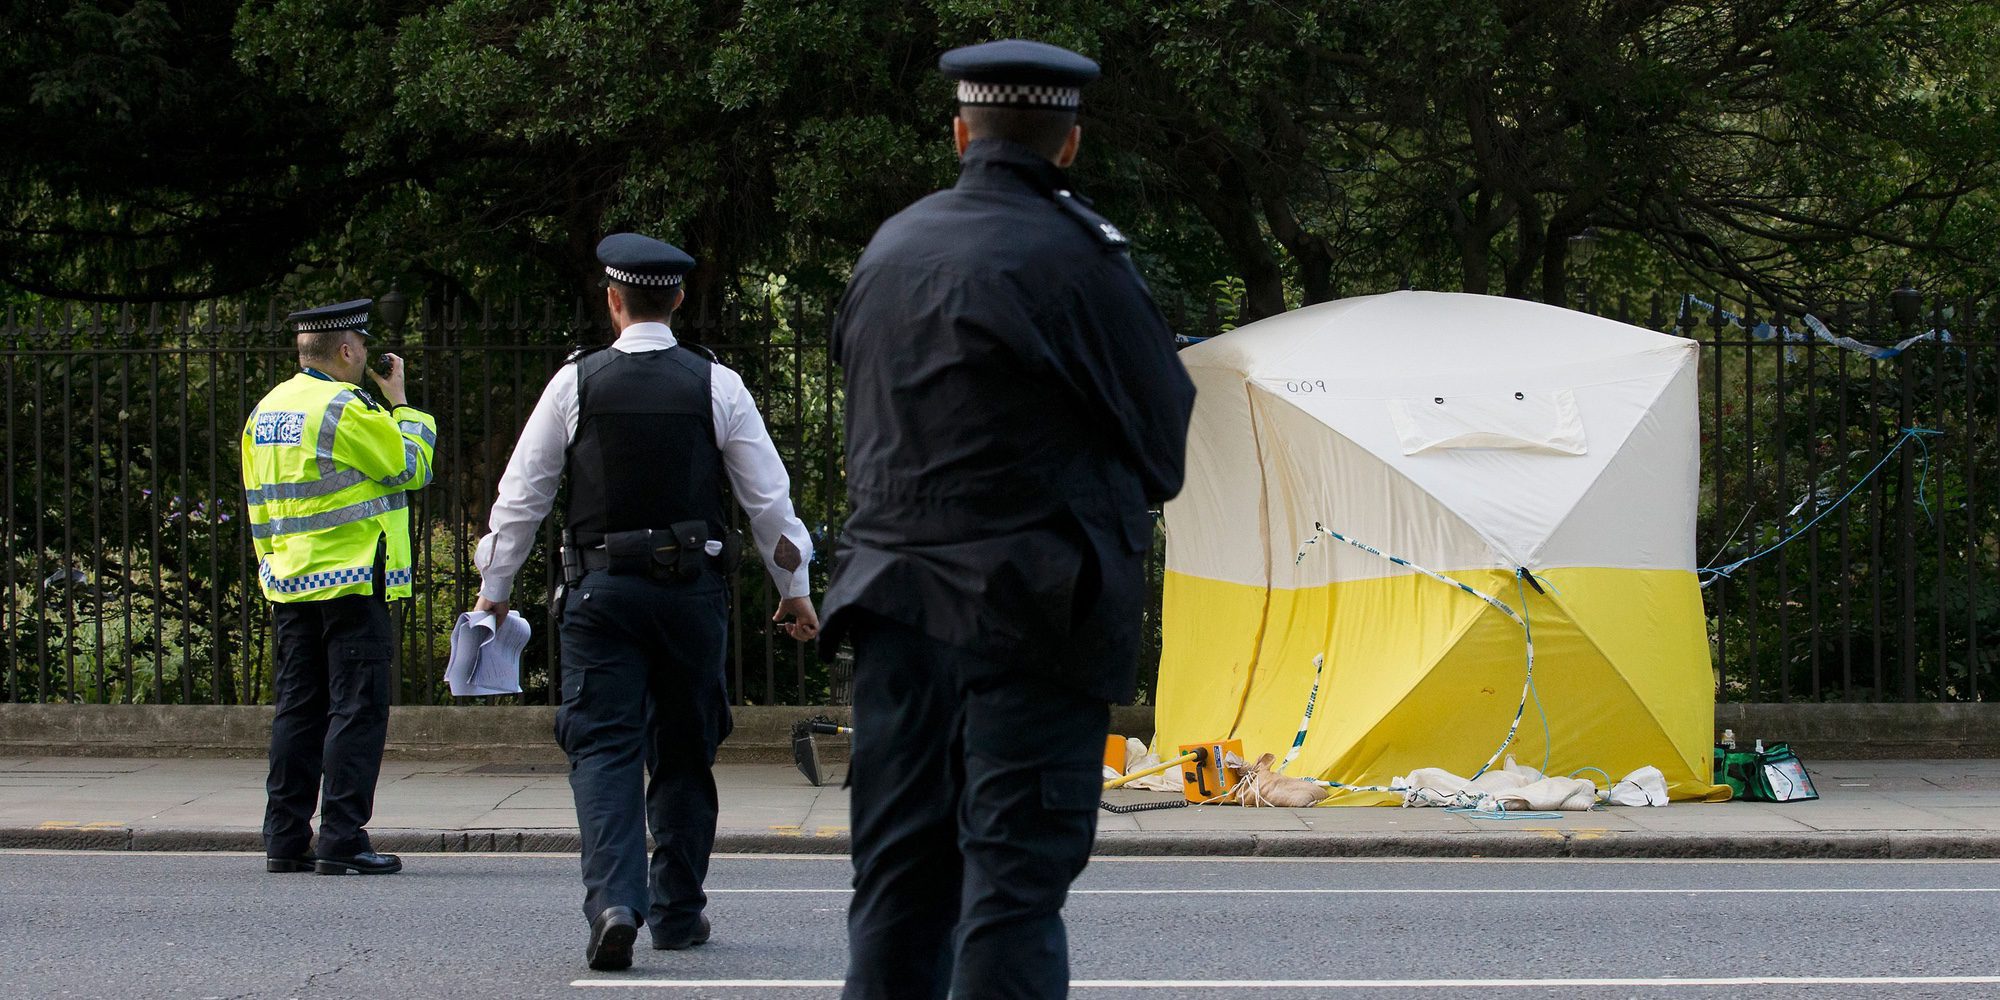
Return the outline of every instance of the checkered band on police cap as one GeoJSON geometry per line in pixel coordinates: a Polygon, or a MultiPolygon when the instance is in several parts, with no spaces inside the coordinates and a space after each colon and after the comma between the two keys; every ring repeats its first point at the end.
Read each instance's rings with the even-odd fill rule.
{"type": "Polygon", "coordinates": [[[296,332],[311,332],[335,329],[353,328],[367,325],[367,312],[362,312],[343,317],[331,317],[323,319],[298,322],[294,324],[296,332]]]}
{"type": "Polygon", "coordinates": [[[670,287],[680,285],[684,277],[680,274],[643,274],[626,271],[606,265],[605,272],[610,279],[624,284],[636,286],[670,287]]]}
{"type": "Polygon", "coordinates": [[[1081,88],[1045,85],[985,83],[963,80],[957,83],[957,98],[962,105],[981,106],[1007,106],[1069,110],[1079,109],[1081,102],[1081,88]]]}

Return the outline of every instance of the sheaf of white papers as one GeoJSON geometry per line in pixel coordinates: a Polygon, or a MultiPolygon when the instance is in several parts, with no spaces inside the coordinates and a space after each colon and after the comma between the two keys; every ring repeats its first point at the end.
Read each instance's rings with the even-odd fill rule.
{"type": "Polygon", "coordinates": [[[487,612],[469,612],[459,616],[452,632],[448,662],[445,675],[452,695],[460,697],[520,693],[520,657],[533,629],[518,612],[510,610],[506,619],[496,626],[494,616],[487,612]]]}

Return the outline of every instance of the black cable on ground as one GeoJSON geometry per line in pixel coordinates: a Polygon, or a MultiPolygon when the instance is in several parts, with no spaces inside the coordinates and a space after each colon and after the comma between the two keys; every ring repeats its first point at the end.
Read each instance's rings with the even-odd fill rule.
{"type": "Polygon", "coordinates": [[[1189,803],[1184,799],[1165,802],[1146,802],[1123,805],[1115,805],[1106,801],[1100,800],[1100,808],[1115,814],[1124,814],[1147,811],[1182,808],[1186,807],[1189,803]]]}

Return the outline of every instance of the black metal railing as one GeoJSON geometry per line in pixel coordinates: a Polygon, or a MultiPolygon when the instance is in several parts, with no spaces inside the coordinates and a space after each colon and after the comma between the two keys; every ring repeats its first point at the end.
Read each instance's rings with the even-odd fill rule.
{"type": "Polygon", "coordinates": [[[1772,335],[1774,329],[1802,330],[1801,317],[1763,314],[1744,304],[1741,323],[1725,323],[1718,312],[1682,316],[1681,328],[1703,343],[1704,488],[1700,553],[1723,565],[1794,536],[1793,541],[1706,589],[1715,661],[1725,699],[1752,701],[1974,701],[1992,696],[2000,644],[2000,507],[1993,502],[2000,463],[2000,337],[1976,303],[1959,303],[1897,323],[1878,306],[1841,308],[1822,318],[1831,333],[1885,346],[1922,331],[1949,331],[1952,340],[1924,340],[1891,357],[1877,357],[1804,333],[1795,340],[1772,335]],[[1905,440],[1905,428],[1939,433],[1905,440]]]}
{"type": "MultiPolygon", "coordinates": [[[[1822,316],[1834,332],[1879,344],[1928,327],[1950,328],[1953,342],[1925,341],[1886,361],[1824,342],[1773,335],[1801,321],[1722,301],[1742,322],[1663,296],[1636,315],[1626,302],[1591,308],[1646,327],[1691,336],[1701,344],[1702,490],[1697,540],[1702,560],[1724,565],[1787,537],[1852,489],[1853,496],[1787,545],[1705,589],[1719,695],[1726,700],[1979,700],[1992,694],[2000,631],[2000,335],[1972,303],[1933,309],[1913,325],[1863,307],[1822,316]],[[1874,477],[1853,488],[1910,426],[1944,432],[1907,445],[1874,477]]],[[[0,700],[52,702],[253,703],[269,700],[271,661],[268,622],[243,521],[236,446],[244,414],[295,362],[277,303],[257,301],[162,307],[56,306],[8,313],[0,327],[0,544],[0,700]]],[[[450,623],[471,604],[479,580],[471,561],[497,481],[528,412],[572,344],[604,336],[579,306],[433,307],[384,339],[412,362],[412,400],[440,419],[435,479],[413,504],[418,597],[398,606],[397,694],[404,703],[448,702],[442,675],[450,623]]],[[[823,543],[842,517],[839,381],[826,351],[827,300],[809,295],[753,293],[722,317],[684,317],[676,329],[745,375],[792,475],[795,507],[823,543]]],[[[777,597],[754,561],[732,583],[731,694],[742,704],[808,704],[840,699],[846,678],[765,626],[777,597]]],[[[535,627],[520,701],[551,700],[560,668],[545,608],[555,516],[516,586],[515,604],[535,627]]],[[[1145,621],[1141,691],[1150,692],[1161,635],[1157,601],[1145,621]]],[[[822,544],[814,586],[823,586],[829,546],[822,544]]],[[[1149,577],[1157,593],[1162,572],[1158,545],[1149,577]]]]}
{"type": "MultiPolygon", "coordinates": [[[[243,417],[266,390],[295,371],[295,354],[276,303],[216,302],[194,306],[139,308],[60,306],[8,315],[0,329],[0,440],[5,442],[4,507],[0,507],[0,699],[52,702],[255,703],[270,698],[271,643],[242,512],[238,443],[243,417]]],[[[411,401],[439,419],[435,479],[412,503],[416,599],[395,605],[397,698],[406,704],[448,701],[442,678],[451,623],[474,599],[479,577],[471,561],[497,482],[523,423],[551,374],[577,342],[605,337],[580,307],[480,309],[451,306],[416,317],[406,335],[383,338],[411,363],[411,401]]],[[[817,536],[838,520],[840,431],[837,394],[825,347],[825,306],[814,297],[770,295],[726,317],[691,319],[678,333],[711,349],[745,376],[791,474],[795,507],[817,536]]],[[[778,598],[753,559],[731,582],[736,615],[729,668],[733,697],[745,703],[810,703],[827,698],[827,674],[807,649],[764,628],[778,598]]],[[[514,603],[536,628],[524,668],[524,701],[552,700],[559,670],[545,605],[552,581],[548,553],[559,511],[517,583],[514,603]]]]}

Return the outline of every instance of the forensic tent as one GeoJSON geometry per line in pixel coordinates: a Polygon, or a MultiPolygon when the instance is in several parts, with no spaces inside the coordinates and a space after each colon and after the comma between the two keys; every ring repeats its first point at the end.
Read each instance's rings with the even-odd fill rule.
{"type": "MultiPolygon", "coordinates": [[[[1155,748],[1240,737],[1248,757],[1291,748],[1311,697],[1317,703],[1290,775],[1377,786],[1424,766],[1470,775],[1498,749],[1523,703],[1527,639],[1523,625],[1479,597],[1386,558],[1429,569],[1505,603],[1531,627],[1537,700],[1527,700],[1510,755],[1556,775],[1601,768],[1600,787],[1646,764],[1660,768],[1675,799],[1710,795],[1714,691],[1694,549],[1698,479],[1697,346],[1691,341],[1548,305],[1481,295],[1403,291],[1314,305],[1247,325],[1180,352],[1199,392],[1189,437],[1186,487],[1164,510],[1167,565],[1155,748]],[[1379,550],[1379,556],[1318,531],[1315,525],[1379,550]]],[[[1336,792],[1333,804],[1387,804],[1401,799],[1384,793],[1336,792]]]]}

